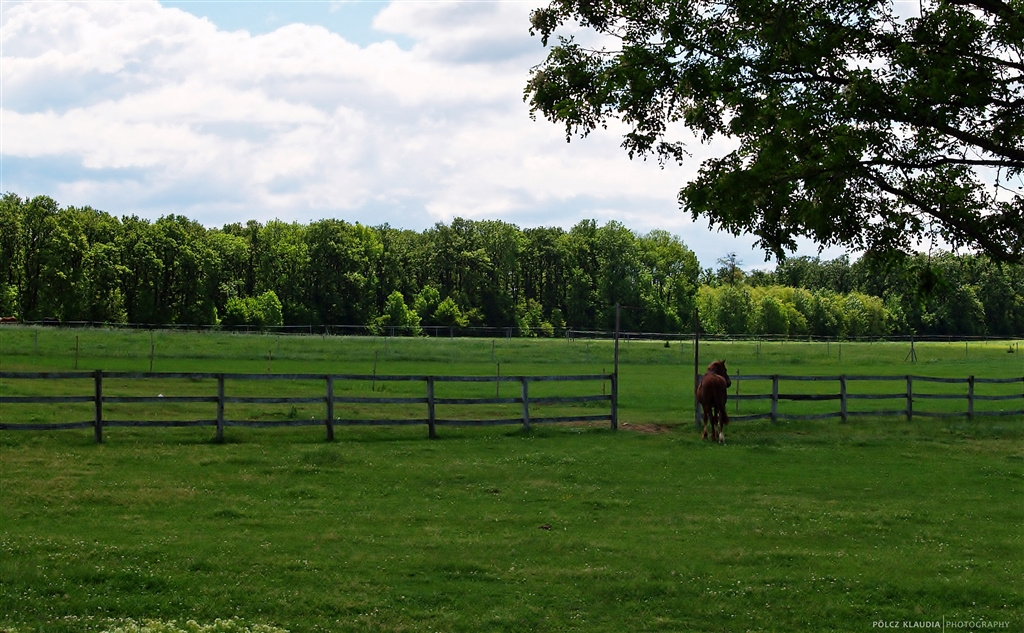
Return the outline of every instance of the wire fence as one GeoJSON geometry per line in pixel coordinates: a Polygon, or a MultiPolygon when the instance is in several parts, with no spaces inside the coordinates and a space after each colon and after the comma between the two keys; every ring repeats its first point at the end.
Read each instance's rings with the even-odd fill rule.
{"type": "MultiPolygon", "coordinates": [[[[415,328],[400,326],[373,327],[364,325],[322,324],[268,326],[236,325],[117,323],[97,321],[60,321],[53,318],[37,321],[8,322],[3,325],[41,326],[86,329],[111,329],[159,331],[225,332],[261,335],[399,337],[421,336],[433,338],[553,338],[614,340],[617,334],[621,340],[676,341],[683,342],[695,340],[694,331],[682,332],[616,331],[612,329],[593,329],[569,327],[558,327],[548,331],[518,327],[421,325],[415,328]]],[[[845,336],[750,334],[712,334],[700,331],[700,340],[714,341],[773,342],[937,342],[943,343],[1001,341],[1014,339],[1003,335],[917,334],[898,334],[882,336],[845,336]]],[[[1015,341],[1017,352],[1021,341],[1015,341]]]]}

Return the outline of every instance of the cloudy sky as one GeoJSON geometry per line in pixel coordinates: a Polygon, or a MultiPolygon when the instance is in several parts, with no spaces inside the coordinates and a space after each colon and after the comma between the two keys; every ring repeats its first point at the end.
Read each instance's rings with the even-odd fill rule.
{"type": "MultiPolygon", "coordinates": [[[[213,227],[236,221],[279,219],[304,223],[326,217],[419,230],[456,217],[503,220],[521,226],[572,226],[582,219],[615,220],[640,233],[659,228],[680,236],[708,268],[731,251],[749,267],[765,265],[752,237],[733,238],[692,221],[676,205],[677,189],[696,172],[699,163],[661,168],[656,161],[629,160],[619,145],[621,130],[612,129],[566,144],[564,129],[543,119],[532,120],[522,94],[530,69],[546,55],[538,38],[530,37],[528,16],[543,0],[457,1],[360,1],[137,0],[8,2],[0,1],[0,191],[26,196],[49,195],[62,205],[89,205],[118,216],[132,214],[152,219],[176,212],[213,227]]],[[[695,159],[717,148],[694,146],[695,159]]],[[[818,254],[810,244],[801,254],[818,254]]]]}

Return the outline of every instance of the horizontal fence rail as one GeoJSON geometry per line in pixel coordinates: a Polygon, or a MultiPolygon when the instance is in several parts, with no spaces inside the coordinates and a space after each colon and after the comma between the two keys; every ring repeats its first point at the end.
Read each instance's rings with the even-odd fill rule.
{"type": "Polygon", "coordinates": [[[616,374],[549,376],[474,376],[271,374],[143,372],[110,372],[99,370],[91,372],[0,372],[0,380],[79,380],[92,382],[92,395],[0,396],[0,405],[94,403],[94,418],[86,421],[47,423],[9,421],[10,406],[4,406],[5,415],[0,418],[0,431],[9,430],[37,431],[48,430],[93,429],[96,442],[103,442],[103,429],[117,427],[194,427],[215,426],[217,441],[223,441],[225,427],[262,427],[325,426],[328,441],[333,440],[335,426],[406,425],[426,425],[431,438],[436,437],[436,426],[476,426],[520,424],[527,430],[535,423],[588,422],[608,422],[613,430],[617,428],[618,391],[616,374]],[[196,396],[112,396],[103,394],[104,382],[112,380],[163,380],[216,381],[216,394],[196,396]],[[203,419],[179,420],[151,420],[105,419],[104,404],[144,404],[215,404],[215,416],[203,419]],[[225,385],[227,381],[292,381],[319,382],[323,384],[323,396],[227,396],[225,385]],[[321,418],[264,420],[232,419],[226,416],[226,405],[318,404],[324,404],[324,414],[321,418]],[[377,383],[416,382],[425,384],[423,395],[408,397],[346,396],[336,394],[337,386],[356,382],[369,383],[375,392],[377,383]],[[414,405],[422,407],[424,417],[380,418],[338,418],[335,405],[414,405]],[[521,405],[521,414],[515,417],[499,418],[438,418],[435,408],[440,406],[521,405]],[[537,397],[529,395],[531,383],[568,382],[602,382],[602,393],[598,395],[537,397]],[[496,397],[443,398],[434,396],[437,383],[495,383],[496,397]],[[531,412],[531,405],[556,404],[585,404],[604,403],[610,408],[607,413],[536,416],[531,412]],[[518,396],[499,398],[497,385],[514,382],[519,385],[518,396]],[[610,393],[604,394],[604,383],[610,383],[610,393]]]}
{"type": "MultiPolygon", "coordinates": [[[[1024,415],[1024,378],[980,378],[973,376],[962,378],[948,378],[908,375],[885,376],[873,375],[806,376],[792,375],[737,375],[731,376],[734,393],[729,394],[729,400],[735,403],[735,413],[730,413],[730,420],[750,420],[769,419],[774,423],[780,420],[803,420],[839,418],[843,423],[856,416],[904,416],[909,420],[916,416],[938,418],[952,417],[999,416],[1024,415]],[[779,413],[779,401],[804,402],[838,401],[838,411],[809,414],[779,413]],[[814,393],[780,390],[780,384],[786,382],[831,382],[837,384],[838,392],[814,393]],[[899,390],[870,393],[849,393],[850,382],[893,382],[901,384],[899,390]],[[963,410],[945,411],[923,410],[917,403],[937,400],[958,400],[964,402],[963,410]],[[851,410],[851,402],[879,400],[899,401],[901,406],[897,409],[851,410]],[[923,383],[963,385],[965,389],[960,393],[921,393],[914,387],[923,383]],[[1022,386],[1018,392],[996,395],[978,395],[976,387],[981,384],[1022,386]],[[739,415],[740,402],[770,401],[770,412],[739,415]],[[770,393],[741,393],[741,383],[771,381],[770,393]],[[1017,401],[1017,407],[1011,406],[997,411],[989,410],[977,411],[975,405],[980,402],[1017,401]]],[[[695,407],[696,423],[700,427],[701,417],[699,407],[695,407]]],[[[700,385],[701,376],[696,376],[695,384],[700,385]]]]}

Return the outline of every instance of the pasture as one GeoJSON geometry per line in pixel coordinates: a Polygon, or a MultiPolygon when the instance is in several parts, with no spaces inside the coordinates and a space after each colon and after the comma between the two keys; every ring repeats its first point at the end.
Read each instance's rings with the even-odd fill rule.
{"type": "MultiPolygon", "coordinates": [[[[842,425],[838,421],[738,422],[726,428],[726,446],[702,442],[693,427],[692,346],[674,341],[622,341],[620,348],[620,431],[589,425],[444,429],[433,442],[419,428],[339,428],[335,443],[323,442],[322,429],[233,429],[217,444],[208,429],[113,429],[99,446],[88,431],[0,432],[0,631],[116,631],[151,619],[153,632],[233,618],[224,630],[270,626],[289,631],[866,631],[943,623],[948,630],[1021,630],[1024,617],[1024,423],[1019,416],[934,419],[860,418],[842,425]]],[[[118,370],[272,372],[430,373],[492,375],[541,374],[611,372],[611,343],[585,340],[360,339],[183,333],[13,328],[0,330],[0,371],[118,370]]],[[[917,344],[912,365],[907,344],[701,342],[701,359],[727,358],[731,372],[754,374],[907,374],[1006,378],[1024,375],[1024,359],[1011,342],[917,344]]]]}

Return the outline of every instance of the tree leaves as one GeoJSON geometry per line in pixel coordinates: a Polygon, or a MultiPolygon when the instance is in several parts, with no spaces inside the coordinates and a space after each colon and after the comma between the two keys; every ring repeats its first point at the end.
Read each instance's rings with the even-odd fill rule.
{"type": "Polygon", "coordinates": [[[546,47],[560,31],[576,21],[594,31],[576,36],[595,45],[589,48],[560,36],[544,62],[533,69],[524,94],[532,111],[565,126],[567,139],[585,135],[617,118],[627,126],[622,145],[630,157],[653,155],[684,163],[689,157],[673,123],[681,123],[705,143],[732,137],[739,142],[732,151],[703,160],[697,178],[681,188],[678,202],[685,210],[735,234],[753,232],[766,252],[782,259],[801,236],[823,244],[885,252],[910,251],[921,242],[937,238],[954,247],[983,252],[1000,261],[1024,262],[1024,183],[1024,14],[1020,2],[927,2],[921,16],[896,15],[892,4],[875,0],[753,0],[650,2],[643,0],[558,0],[532,14],[533,31],[546,47]]]}

